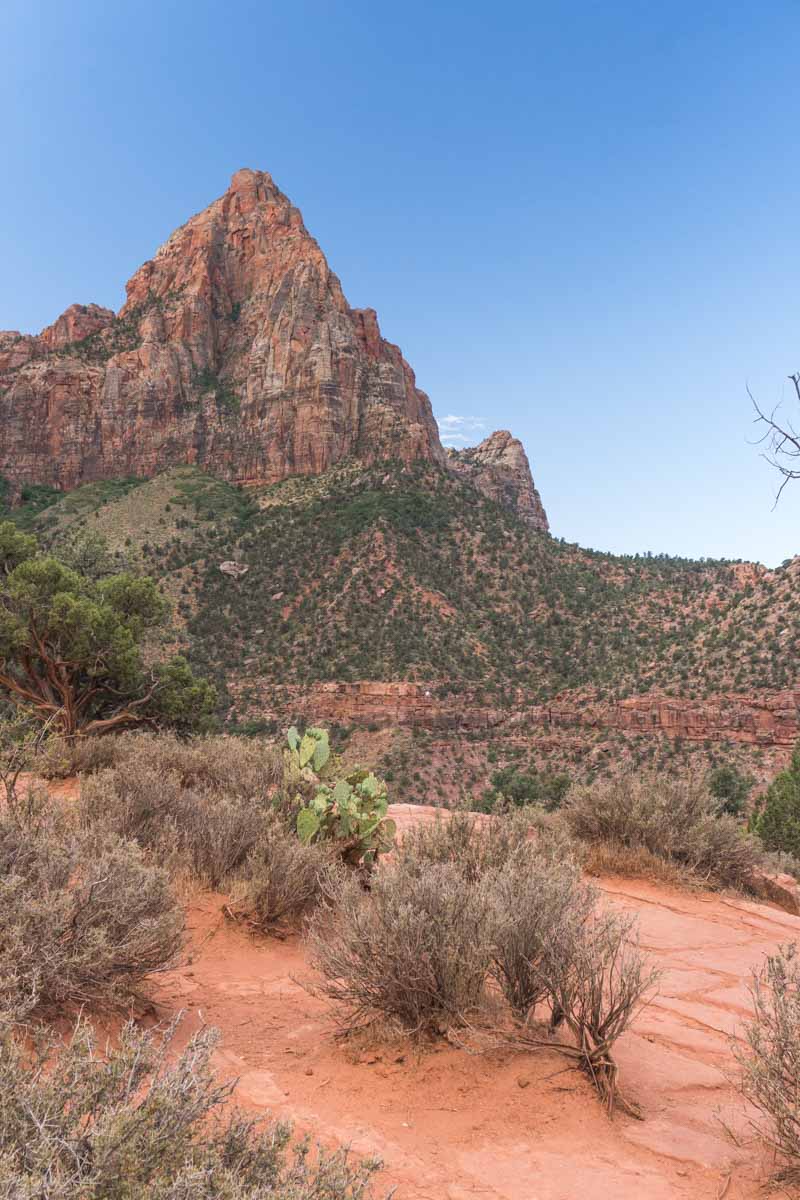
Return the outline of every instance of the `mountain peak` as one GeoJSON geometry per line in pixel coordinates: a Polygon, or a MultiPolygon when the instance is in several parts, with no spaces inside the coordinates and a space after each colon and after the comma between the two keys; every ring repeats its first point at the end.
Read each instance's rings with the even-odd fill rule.
{"type": "Polygon", "coordinates": [[[234,173],[227,191],[175,230],[127,282],[127,300],[118,315],[96,305],[73,306],[37,337],[0,336],[0,473],[16,488],[31,482],[69,490],[83,483],[129,475],[148,477],[173,466],[192,463],[222,477],[247,483],[273,483],[292,475],[318,475],[347,457],[363,462],[428,460],[460,470],[489,495],[512,506],[538,529],[548,528],[521,443],[502,430],[471,451],[446,457],[428,399],[398,347],[382,337],[375,310],[351,308],[319,245],[306,230],[300,213],[267,173],[244,167],[234,173]]]}
{"type": "Polygon", "coordinates": [[[128,282],[126,302],[117,317],[95,306],[69,312],[37,338],[0,345],[0,471],[15,485],[36,482],[67,489],[85,482],[131,474],[148,476],[180,463],[194,463],[229,479],[270,483],[294,474],[318,474],[347,456],[370,462],[386,458],[444,460],[430,404],[398,348],[382,339],[374,312],[351,309],[319,246],[304,227],[301,215],[266,173],[245,168],[234,173],[228,191],[176,230],[128,282]]]}
{"type": "Polygon", "coordinates": [[[232,175],[229,191],[236,191],[250,186],[259,179],[265,180],[268,184],[273,185],[272,177],[266,172],[257,171],[248,167],[242,167],[232,175]]]}
{"type": "Polygon", "coordinates": [[[512,509],[536,529],[542,532],[549,532],[549,522],[533,479],[529,461],[522,442],[505,429],[491,434],[477,446],[459,450],[449,449],[450,464],[465,476],[486,495],[512,509]]]}

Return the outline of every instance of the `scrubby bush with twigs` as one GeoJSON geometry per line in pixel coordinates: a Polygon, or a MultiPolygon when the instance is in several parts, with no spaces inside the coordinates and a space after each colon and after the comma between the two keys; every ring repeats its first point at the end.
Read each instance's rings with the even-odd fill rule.
{"type": "Polygon", "coordinates": [[[781,1174],[800,1181],[800,961],[797,944],[789,944],[768,957],[754,976],[751,988],[753,1014],[743,1031],[743,1040],[734,1042],[733,1049],[741,1070],[742,1091],[758,1112],[757,1127],[760,1134],[781,1159],[781,1174]]]}
{"type": "Polygon", "coordinates": [[[226,886],[244,863],[275,811],[271,796],[280,778],[280,757],[271,747],[231,738],[206,738],[187,744],[167,735],[138,734],[119,738],[117,766],[86,777],[82,783],[80,812],[86,827],[106,826],[141,845],[155,861],[183,868],[204,885],[214,888],[226,886]]]}
{"type": "Polygon", "coordinates": [[[138,763],[147,763],[155,768],[177,774],[182,787],[196,789],[223,789],[238,796],[251,796],[271,792],[282,780],[283,765],[279,749],[265,739],[236,737],[229,735],[212,735],[185,740],[165,731],[158,732],[136,731],[100,739],[85,739],[74,742],[76,753],[84,755],[83,762],[87,771],[110,765],[122,770],[138,763]]]}
{"type": "Polygon", "coordinates": [[[543,847],[526,843],[508,861],[492,880],[491,974],[505,998],[518,1025],[514,1036],[528,1046],[551,1045],[574,1059],[588,1073],[610,1112],[617,1102],[630,1113],[636,1110],[618,1094],[613,1045],[633,1020],[644,997],[657,980],[657,971],[648,967],[635,939],[635,920],[602,907],[598,891],[583,881],[576,861],[562,842],[543,847]],[[573,1037],[571,1041],[544,1039],[536,1030],[536,1017],[549,1016],[550,1036],[563,1024],[573,1037]]]}
{"type": "Polygon", "coordinates": [[[112,835],[79,834],[37,806],[30,796],[22,824],[8,815],[0,825],[0,1007],[13,1007],[23,996],[35,996],[38,1006],[47,1010],[66,1004],[109,1005],[125,1000],[147,975],[171,966],[182,944],[183,916],[164,871],[145,862],[139,848],[112,835]]]}
{"type": "Polygon", "coordinates": [[[503,819],[490,820],[466,811],[457,810],[437,814],[433,820],[419,823],[406,832],[396,852],[396,861],[404,870],[417,872],[432,864],[449,864],[455,866],[470,881],[475,881],[503,866],[519,847],[525,844],[529,837],[530,823],[524,815],[514,814],[503,819]]]}
{"type": "Polygon", "coordinates": [[[68,739],[55,733],[42,744],[32,767],[38,776],[48,780],[61,779],[80,774],[88,774],[101,769],[113,767],[120,757],[120,747],[126,743],[129,735],[121,734],[108,734],[104,736],[88,736],[68,739]]]}
{"type": "Polygon", "coordinates": [[[554,932],[553,944],[542,960],[541,976],[550,1002],[553,1025],[564,1022],[574,1037],[574,1046],[559,1044],[561,1051],[577,1058],[579,1064],[589,1075],[610,1113],[618,1103],[632,1115],[638,1115],[637,1110],[619,1094],[617,1084],[618,1069],[612,1053],[614,1044],[630,1025],[646,995],[658,980],[658,970],[648,965],[635,937],[635,918],[609,910],[596,909],[581,923],[563,922],[554,932]]]}
{"type": "Polygon", "coordinates": [[[602,843],[636,852],[641,848],[690,872],[693,877],[715,887],[746,886],[760,857],[760,847],[730,816],[720,815],[716,804],[701,779],[678,779],[652,774],[631,774],[612,780],[599,780],[589,785],[573,786],[562,810],[571,834],[588,844],[602,843]]]}
{"type": "Polygon", "coordinates": [[[210,1060],[218,1035],[209,1029],[195,1036],[174,1062],[170,1057],[171,1029],[161,1036],[126,1025],[117,1046],[99,1053],[88,1025],[80,1022],[67,1044],[43,1033],[24,1039],[6,1022],[0,1029],[0,1196],[12,1200],[205,1200],[367,1200],[377,1163],[353,1161],[346,1151],[313,1150],[308,1141],[292,1144],[290,1125],[247,1118],[228,1103],[234,1086],[216,1082],[210,1060]]]}
{"type": "Polygon", "coordinates": [[[630,1024],[656,978],[636,943],[633,921],[601,907],[597,890],[583,882],[570,843],[545,831],[531,838],[524,822],[502,829],[456,813],[451,827],[446,819],[416,828],[402,843],[393,861],[373,876],[368,893],[353,879],[338,883],[310,921],[309,956],[323,979],[316,989],[341,1006],[337,1016],[342,1032],[350,1032],[382,1017],[407,1032],[432,1034],[465,1025],[477,1028],[489,1022],[491,1037],[529,1047],[546,1046],[561,1050],[587,1071],[610,1110],[618,1100],[630,1112],[632,1107],[618,1097],[613,1045],[630,1024]],[[496,1000],[503,997],[515,1021],[511,1032],[496,1000]],[[564,1025],[571,1040],[553,1040],[552,1033],[564,1025]],[[549,1014],[550,1035],[538,1026],[549,1014]]]}
{"type": "Polygon", "coordinates": [[[364,891],[356,878],[344,878],[330,902],[317,908],[310,926],[308,945],[310,960],[323,977],[318,990],[342,1006],[341,1026],[351,1031],[380,1018],[411,1033],[434,1033],[474,1011],[482,1001],[490,954],[487,930],[488,894],[480,881],[469,881],[453,863],[433,863],[418,871],[408,871],[402,863],[388,864],[372,877],[369,893],[364,891]]]}
{"type": "Polygon", "coordinates": [[[275,817],[267,822],[243,865],[239,879],[234,888],[234,901],[254,927],[266,931],[285,924],[295,922],[307,914],[320,898],[326,880],[334,869],[334,862],[329,848],[322,844],[305,845],[275,817]]]}
{"type": "Polygon", "coordinates": [[[583,883],[577,865],[564,857],[543,855],[526,845],[510,858],[494,879],[491,891],[491,975],[500,988],[516,1020],[527,1023],[538,1005],[548,999],[554,976],[549,964],[555,949],[575,945],[581,929],[597,905],[598,895],[595,889],[583,883]]]}

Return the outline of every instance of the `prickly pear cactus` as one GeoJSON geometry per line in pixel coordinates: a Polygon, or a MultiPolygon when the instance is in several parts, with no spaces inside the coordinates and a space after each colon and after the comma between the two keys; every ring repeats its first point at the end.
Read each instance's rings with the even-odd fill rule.
{"type": "Polygon", "coordinates": [[[310,766],[318,776],[330,759],[329,736],[327,730],[311,726],[302,736],[294,726],[288,730],[287,739],[291,761],[298,771],[310,766]]]}
{"type": "Polygon", "coordinates": [[[318,840],[331,840],[339,846],[344,861],[356,865],[374,866],[380,854],[392,849],[396,832],[395,822],[387,817],[388,802],[386,784],[369,771],[356,769],[332,784],[321,781],[335,773],[335,763],[331,755],[327,731],[311,727],[302,735],[294,726],[287,733],[287,783],[297,789],[297,798],[301,805],[297,817],[297,833],[303,844],[318,840]],[[301,788],[308,793],[310,784],[313,788],[313,796],[304,800],[300,793],[301,788]]]}

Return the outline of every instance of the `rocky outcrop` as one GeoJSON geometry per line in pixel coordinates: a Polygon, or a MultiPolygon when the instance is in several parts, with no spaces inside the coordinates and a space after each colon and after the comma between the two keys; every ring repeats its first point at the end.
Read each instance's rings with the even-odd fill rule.
{"type": "Polygon", "coordinates": [[[307,693],[297,692],[291,702],[310,717],[347,724],[416,725],[433,729],[486,729],[507,719],[508,712],[486,708],[468,694],[457,697],[442,698],[437,695],[435,686],[408,682],[386,682],[361,681],[352,683],[326,682],[317,684],[307,693]]]}
{"type": "Polygon", "coordinates": [[[94,304],[86,305],[73,304],[51,325],[45,328],[38,336],[38,342],[47,350],[60,349],[87,338],[113,323],[116,317],[113,311],[94,304]]]}
{"type": "Polygon", "coordinates": [[[771,874],[767,871],[757,867],[752,872],[748,881],[752,893],[761,899],[775,904],[786,911],[800,917],[800,884],[791,876],[784,873],[771,874]]]}
{"type": "Polygon", "coordinates": [[[723,739],[755,745],[792,747],[800,735],[800,688],[786,691],[748,695],[725,693],[700,700],[666,697],[656,694],[646,694],[612,702],[581,703],[580,699],[540,706],[531,712],[537,722],[556,728],[580,726],[601,729],[612,729],[631,734],[658,733],[691,741],[718,740],[723,739]]]}
{"type": "Polygon", "coordinates": [[[548,519],[532,477],[530,465],[522,443],[508,431],[497,431],[475,447],[448,451],[449,464],[488,497],[510,508],[536,529],[543,532],[549,532],[548,519]]]}
{"type": "Polygon", "coordinates": [[[327,720],[458,729],[487,729],[502,724],[506,728],[583,729],[602,732],[616,731],[632,735],[660,735],[692,741],[731,741],[767,747],[791,748],[800,736],[800,689],[752,696],[730,693],[695,701],[648,694],[617,701],[589,701],[575,696],[545,705],[528,703],[522,693],[510,698],[511,709],[488,706],[470,692],[440,695],[435,683],[349,681],[317,684],[305,697],[293,697],[310,715],[327,720]]]}
{"type": "Polygon", "coordinates": [[[427,396],[416,387],[414,375],[398,348],[381,337],[375,312],[350,308],[318,245],[304,227],[301,215],[265,173],[242,169],[223,196],[176,231],[127,284],[127,301],[118,315],[95,305],[73,306],[37,337],[0,332],[0,473],[16,486],[32,481],[67,489],[86,482],[132,474],[148,477],[172,465],[192,463],[234,480],[274,482],[293,474],[317,474],[349,455],[368,463],[382,458],[445,460],[427,396]]]}

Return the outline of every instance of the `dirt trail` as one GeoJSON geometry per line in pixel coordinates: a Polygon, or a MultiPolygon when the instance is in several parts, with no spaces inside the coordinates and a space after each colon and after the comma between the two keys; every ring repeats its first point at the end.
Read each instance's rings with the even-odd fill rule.
{"type": "MultiPolygon", "coordinates": [[[[717,1200],[731,1175],[726,1200],[756,1200],[764,1177],[756,1146],[740,1142],[746,1131],[745,1113],[724,1073],[732,1065],[726,1037],[748,1012],[747,981],[750,968],[779,943],[800,936],[800,919],[768,906],[709,894],[687,894],[637,881],[608,879],[601,885],[612,902],[639,914],[642,944],[664,970],[658,993],[618,1047],[623,1088],[642,1106],[645,1121],[605,1116],[588,1082],[553,1050],[534,1055],[504,1052],[478,1058],[447,1045],[420,1054],[402,1045],[354,1055],[333,1042],[326,1002],[308,995],[297,980],[309,976],[299,940],[256,939],[222,917],[222,897],[203,895],[190,911],[191,962],[160,980],[156,999],[164,1016],[185,1007],[182,1038],[204,1023],[220,1027],[224,1038],[217,1062],[222,1076],[239,1076],[238,1102],[295,1120],[300,1129],[350,1145],[360,1154],[376,1154],[386,1163],[379,1184],[397,1187],[400,1200],[717,1200]]],[[[401,824],[412,817],[401,810],[401,824]]]]}

